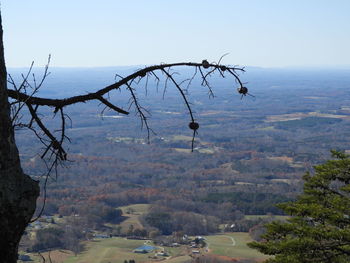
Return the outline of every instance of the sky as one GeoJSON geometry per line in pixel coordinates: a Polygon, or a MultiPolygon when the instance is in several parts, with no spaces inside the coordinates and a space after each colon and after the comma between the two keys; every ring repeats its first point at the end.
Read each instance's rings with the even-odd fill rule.
{"type": "Polygon", "coordinates": [[[51,66],[66,67],[94,67],[140,65],[188,61],[197,62],[207,59],[211,62],[216,61],[224,54],[229,53],[224,59],[222,63],[246,66],[273,67],[350,67],[350,0],[179,0],[0,0],[3,25],[6,63],[8,67],[28,67],[33,60],[36,66],[43,66],[46,62],[48,55],[52,55],[51,66]]]}

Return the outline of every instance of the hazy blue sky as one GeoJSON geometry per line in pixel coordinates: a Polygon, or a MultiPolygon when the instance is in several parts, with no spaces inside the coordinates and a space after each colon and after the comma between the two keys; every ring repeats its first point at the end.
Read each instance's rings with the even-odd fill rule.
{"type": "Polygon", "coordinates": [[[268,67],[301,66],[350,66],[350,0],[175,0],[18,0],[2,0],[1,5],[5,38],[6,61],[8,66],[28,66],[33,59],[39,66],[45,64],[48,54],[52,54],[52,66],[101,66],[153,64],[163,62],[188,61],[201,61],[204,57],[213,62],[226,52],[231,54],[225,58],[224,63],[268,67]]]}

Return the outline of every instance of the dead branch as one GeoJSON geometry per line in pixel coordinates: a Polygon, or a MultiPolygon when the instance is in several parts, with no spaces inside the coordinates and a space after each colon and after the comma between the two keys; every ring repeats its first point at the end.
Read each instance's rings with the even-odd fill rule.
{"type": "MultiPolygon", "coordinates": [[[[161,73],[165,78],[164,83],[163,98],[168,87],[171,83],[179,91],[180,95],[186,106],[191,120],[188,127],[193,130],[191,148],[193,152],[195,138],[200,125],[195,120],[194,114],[190,103],[186,95],[189,88],[199,71],[202,85],[207,88],[210,97],[214,97],[214,93],[209,81],[209,79],[213,74],[217,73],[224,78],[226,74],[232,76],[238,85],[238,93],[243,96],[247,95],[251,95],[240,79],[239,73],[244,72],[244,68],[233,66],[226,66],[220,64],[223,55],[217,63],[209,63],[206,59],[199,63],[195,63],[187,62],[155,65],[143,68],[125,77],[115,74],[120,79],[112,84],[94,92],[62,99],[54,99],[44,98],[36,96],[37,93],[50,73],[48,72],[50,60],[50,55],[48,61],[41,79],[38,81],[32,71],[34,63],[32,63],[26,75],[21,74],[22,80],[18,86],[10,74],[8,81],[13,88],[8,90],[8,95],[11,100],[11,107],[12,125],[16,128],[27,128],[32,131],[44,147],[41,157],[45,165],[47,170],[44,175],[44,201],[39,214],[32,222],[38,219],[43,212],[46,201],[46,186],[49,178],[53,172],[57,176],[57,167],[67,160],[67,154],[64,148],[64,143],[71,140],[66,135],[66,119],[70,120],[69,116],[64,113],[65,108],[70,105],[95,100],[100,101],[105,107],[102,112],[106,109],[110,109],[120,114],[128,115],[129,112],[119,107],[110,101],[109,96],[110,91],[119,90],[123,85],[130,94],[129,108],[133,106],[141,122],[141,128],[145,127],[147,132],[147,138],[149,143],[151,133],[154,133],[148,122],[150,114],[140,103],[133,85],[139,83],[144,78],[146,78],[145,90],[147,95],[149,78],[153,78],[156,83],[156,89],[158,92],[158,87],[161,81],[157,73],[161,73]],[[59,113],[60,121],[60,128],[55,131],[51,131],[41,118],[38,111],[42,106],[52,107],[54,116],[59,113]],[[178,73],[170,70],[178,67],[190,67],[194,68],[194,74],[188,79],[178,81],[174,75],[178,73]],[[27,123],[23,122],[20,112],[26,105],[32,118],[27,123]],[[59,132],[59,137],[55,136],[55,132],[59,132]],[[185,88],[181,87],[185,85],[188,82],[185,88]]],[[[39,254],[45,263],[45,258],[39,252],[39,254]]],[[[50,254],[49,253],[49,259],[51,263],[50,254]]]]}
{"type": "Polygon", "coordinates": [[[136,114],[140,117],[141,123],[141,127],[145,127],[147,131],[147,139],[149,141],[152,130],[148,123],[149,111],[140,105],[133,83],[139,83],[142,79],[146,77],[146,93],[149,78],[153,77],[157,85],[157,90],[160,82],[157,72],[159,72],[165,76],[165,80],[163,96],[169,84],[173,84],[179,92],[188,110],[191,120],[188,127],[193,130],[193,135],[191,148],[194,149],[194,141],[199,125],[195,120],[192,108],[186,96],[186,92],[199,71],[202,82],[201,85],[207,88],[210,97],[214,97],[214,93],[209,81],[209,79],[214,73],[218,73],[221,77],[225,77],[225,73],[232,76],[238,84],[238,92],[243,96],[247,94],[250,95],[240,79],[239,73],[244,72],[244,68],[233,66],[220,65],[221,57],[219,63],[209,63],[206,59],[199,63],[186,62],[149,66],[139,70],[125,77],[115,75],[121,79],[112,84],[94,92],[62,99],[52,99],[35,96],[49,74],[48,70],[50,60],[50,56],[48,62],[45,68],[42,78],[38,82],[33,73],[32,81],[29,81],[33,66],[32,64],[27,74],[22,76],[21,84],[17,86],[11,75],[8,82],[12,85],[13,89],[8,89],[8,96],[12,99],[13,115],[12,119],[14,124],[20,127],[26,127],[32,130],[44,146],[44,151],[41,155],[42,160],[47,156],[51,164],[46,165],[50,172],[59,164],[63,161],[67,160],[67,154],[63,146],[65,141],[70,139],[65,135],[66,125],[66,117],[69,118],[64,112],[65,107],[78,103],[94,100],[100,101],[105,107],[118,113],[127,115],[129,112],[117,106],[110,101],[108,96],[111,91],[118,90],[124,85],[130,94],[130,107],[135,106],[136,114]],[[60,135],[59,139],[54,136],[54,133],[49,130],[38,114],[38,110],[40,106],[45,106],[54,108],[54,114],[60,113],[60,135]],[[178,73],[169,71],[178,67],[190,67],[194,68],[194,73],[190,78],[183,81],[178,81],[173,75],[178,73]],[[25,105],[28,109],[31,116],[29,123],[21,123],[19,112],[25,105]],[[33,126],[34,122],[43,134],[38,133],[33,126]],[[188,81],[187,87],[183,88],[182,85],[188,81]]]}
{"type": "MultiPolygon", "coordinates": [[[[111,91],[118,89],[122,86],[127,84],[128,82],[137,78],[146,76],[147,73],[151,73],[159,70],[163,70],[167,68],[171,68],[183,66],[194,67],[198,68],[201,72],[203,67],[202,63],[182,63],[164,64],[147,67],[143,69],[139,70],[115,83],[106,87],[95,92],[82,95],[75,96],[63,99],[52,99],[36,97],[28,95],[25,93],[14,90],[8,89],[8,96],[13,99],[19,101],[28,103],[34,105],[48,106],[56,108],[63,108],[63,107],[78,103],[85,102],[92,100],[99,100],[102,96],[111,91]]],[[[238,81],[240,86],[244,87],[243,86],[236,72],[244,72],[244,69],[239,67],[226,67],[231,75],[233,75],[238,81]]],[[[208,75],[202,74],[203,85],[210,87],[208,79],[208,75]]],[[[209,64],[207,67],[215,69],[215,71],[219,71],[221,66],[216,64],[209,64]]]]}

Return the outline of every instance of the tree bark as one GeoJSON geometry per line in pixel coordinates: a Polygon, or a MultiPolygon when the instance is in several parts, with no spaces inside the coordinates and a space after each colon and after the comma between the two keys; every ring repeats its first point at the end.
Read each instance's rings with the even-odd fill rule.
{"type": "Polygon", "coordinates": [[[36,200],[39,195],[39,187],[38,183],[22,172],[17,146],[15,142],[13,129],[10,118],[10,107],[8,102],[7,87],[7,76],[4,56],[2,23],[0,13],[0,255],[2,263],[13,263],[17,262],[18,254],[18,247],[21,237],[35,210],[36,204],[36,200]]]}

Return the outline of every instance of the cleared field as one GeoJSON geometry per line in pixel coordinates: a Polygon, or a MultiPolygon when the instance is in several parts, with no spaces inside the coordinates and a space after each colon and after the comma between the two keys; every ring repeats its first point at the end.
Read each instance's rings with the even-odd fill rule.
{"type": "Polygon", "coordinates": [[[230,111],[225,111],[213,110],[209,110],[204,112],[199,113],[200,116],[224,116],[222,115],[226,116],[233,117],[238,117],[238,115],[233,113],[230,111]]]}
{"type": "MultiPolygon", "coordinates": [[[[153,244],[149,241],[139,240],[131,240],[120,237],[114,237],[116,238],[101,239],[85,242],[85,250],[75,257],[71,251],[51,251],[51,257],[54,263],[121,263],[127,260],[133,259],[137,262],[146,262],[162,260],[164,258],[153,259],[154,253],[143,254],[133,253],[134,249],[146,243],[153,244]]],[[[249,248],[246,243],[252,241],[248,233],[239,233],[228,233],[215,235],[211,235],[206,237],[209,249],[207,253],[215,255],[236,258],[243,258],[257,260],[262,260],[268,258],[255,250],[249,248]]],[[[131,224],[136,228],[144,228],[139,220],[140,216],[148,211],[150,204],[136,204],[127,206],[120,207],[126,219],[121,224],[123,232],[128,230],[131,224]]],[[[166,248],[165,249],[171,256],[164,261],[170,263],[178,263],[187,262],[191,260],[190,254],[192,250],[186,246],[166,248]]],[[[271,216],[265,215],[251,215],[245,217],[249,219],[266,218],[271,216]]],[[[42,261],[40,257],[36,255],[31,255],[34,263],[41,263],[42,261]]],[[[274,219],[285,219],[285,216],[275,216],[274,219]]],[[[46,260],[48,260],[47,253],[43,253],[46,260]]],[[[159,247],[158,250],[161,251],[165,248],[159,247]]]]}
{"type": "Polygon", "coordinates": [[[115,142],[121,142],[129,144],[132,143],[136,143],[140,144],[141,143],[145,143],[145,140],[143,139],[137,139],[130,137],[108,137],[105,139],[115,142]]]}
{"type": "Polygon", "coordinates": [[[210,253],[218,255],[231,257],[236,258],[241,258],[257,260],[262,260],[268,258],[268,257],[264,255],[253,249],[249,248],[246,244],[252,241],[248,233],[237,232],[233,233],[227,233],[220,235],[205,236],[209,245],[209,249],[210,253]]]}
{"type": "Polygon", "coordinates": [[[207,148],[203,148],[205,149],[199,149],[198,152],[207,154],[211,154],[215,153],[215,150],[213,149],[207,148]]]}
{"type": "Polygon", "coordinates": [[[138,228],[141,229],[143,228],[142,224],[140,223],[139,216],[147,212],[149,208],[150,204],[136,204],[134,205],[124,206],[119,208],[123,211],[123,216],[128,217],[119,225],[123,228],[121,229],[122,233],[126,233],[131,225],[133,225],[134,229],[138,228]]]}
{"type": "MultiPolygon", "coordinates": [[[[191,142],[192,140],[192,136],[180,135],[174,135],[170,137],[169,140],[175,142],[180,141],[191,142]]],[[[199,143],[201,145],[210,145],[210,143],[202,140],[200,138],[196,138],[197,143],[199,143]]],[[[207,125],[204,127],[215,127],[218,125],[207,125]]]]}
{"type": "MultiPolygon", "coordinates": [[[[154,259],[150,258],[154,256],[155,252],[144,254],[133,253],[134,249],[146,243],[152,245],[151,241],[137,240],[131,240],[120,237],[114,237],[116,238],[101,239],[85,242],[85,250],[76,256],[74,256],[70,251],[51,251],[51,257],[55,263],[124,263],[124,260],[128,260],[133,259],[137,262],[143,262],[158,261],[163,258],[154,259]]],[[[259,261],[268,258],[255,250],[249,248],[245,243],[252,241],[248,233],[243,233],[237,232],[235,233],[226,233],[218,235],[206,236],[207,243],[209,248],[209,254],[242,259],[251,259],[259,261]]],[[[192,259],[189,255],[190,251],[187,246],[183,246],[179,247],[164,248],[171,256],[165,260],[168,263],[178,263],[187,262],[192,259]]],[[[43,261],[37,255],[31,255],[34,263],[40,263],[43,261]]],[[[162,251],[164,247],[158,247],[157,251],[162,251]]],[[[47,253],[44,253],[45,258],[47,259],[47,253]]]]}
{"type": "Polygon", "coordinates": [[[127,219],[120,223],[121,229],[121,233],[127,233],[127,230],[128,232],[130,226],[133,225],[133,228],[136,229],[143,229],[143,227],[140,221],[139,220],[139,216],[137,215],[129,215],[127,219]]]}
{"type": "Polygon", "coordinates": [[[293,179],[295,180],[289,179],[272,179],[269,181],[274,182],[280,182],[288,184],[291,184],[297,181],[298,180],[293,179]]]}
{"type": "Polygon", "coordinates": [[[289,218],[289,216],[277,215],[272,215],[274,216],[268,215],[245,215],[244,218],[247,219],[253,220],[261,218],[259,219],[265,219],[270,218],[276,220],[285,220],[289,218]]]}
{"type": "Polygon", "coordinates": [[[133,204],[135,205],[131,205],[119,207],[123,212],[123,214],[128,214],[126,213],[130,212],[134,214],[142,214],[148,211],[148,210],[150,206],[149,204],[133,204]]]}
{"type": "Polygon", "coordinates": [[[181,263],[191,261],[192,259],[191,257],[187,255],[182,255],[184,256],[180,256],[172,257],[166,260],[167,263],[181,263]]]}
{"type": "Polygon", "coordinates": [[[191,153],[191,149],[181,148],[173,148],[175,151],[183,153],[191,153]]]}
{"type": "MultiPolygon", "coordinates": [[[[212,154],[216,152],[216,151],[217,150],[208,148],[204,148],[196,149],[195,147],[195,151],[199,151],[197,152],[207,154],[212,154]]],[[[191,153],[192,151],[191,149],[183,148],[173,148],[175,151],[183,153],[191,153]]]]}
{"type": "Polygon", "coordinates": [[[145,254],[133,253],[132,250],[146,243],[142,240],[128,240],[124,238],[118,238],[105,239],[101,240],[91,241],[86,244],[86,250],[77,256],[71,256],[61,263],[106,263],[110,262],[117,263],[124,263],[124,260],[128,260],[133,259],[138,262],[150,261],[149,256],[154,255],[153,253],[145,254]]]}
{"type": "MultiPolygon", "coordinates": [[[[61,263],[65,261],[68,258],[74,255],[73,252],[66,250],[54,250],[50,252],[50,256],[49,257],[49,253],[47,252],[42,253],[43,258],[44,256],[45,262],[50,262],[49,259],[50,258],[51,258],[52,262],[55,263],[61,263]]],[[[42,263],[43,261],[42,257],[38,256],[40,255],[36,253],[34,254],[30,253],[26,255],[29,255],[31,258],[33,260],[28,262],[35,263],[42,263]]],[[[24,263],[25,261],[18,260],[18,263],[24,263]]]]}
{"type": "Polygon", "coordinates": [[[275,115],[267,116],[265,122],[280,122],[294,120],[298,120],[309,117],[315,117],[328,118],[345,119],[349,119],[349,116],[345,115],[329,114],[321,113],[317,112],[313,112],[305,113],[298,112],[298,113],[287,114],[275,115]]]}
{"type": "Polygon", "coordinates": [[[192,141],[192,137],[191,136],[179,135],[174,135],[172,138],[173,141],[192,141]]]}
{"type": "Polygon", "coordinates": [[[276,156],[274,157],[268,157],[267,159],[279,161],[290,163],[293,163],[293,159],[292,157],[284,156],[276,156]]]}

